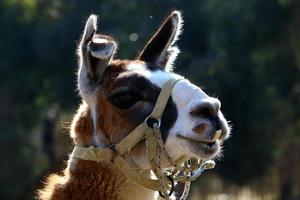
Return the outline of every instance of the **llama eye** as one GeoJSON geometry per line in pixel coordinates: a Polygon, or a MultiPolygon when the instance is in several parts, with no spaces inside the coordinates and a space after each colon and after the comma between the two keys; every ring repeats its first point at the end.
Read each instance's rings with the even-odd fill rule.
{"type": "Polygon", "coordinates": [[[127,109],[134,105],[136,103],[142,99],[137,95],[131,93],[125,92],[127,93],[120,93],[113,95],[110,99],[110,100],[117,108],[122,109],[127,109]]]}

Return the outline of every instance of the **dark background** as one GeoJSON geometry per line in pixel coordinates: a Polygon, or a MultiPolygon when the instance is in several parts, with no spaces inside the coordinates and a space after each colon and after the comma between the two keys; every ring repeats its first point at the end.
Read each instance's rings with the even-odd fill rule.
{"type": "Polygon", "coordinates": [[[76,73],[77,68],[76,47],[86,20],[91,13],[99,14],[100,18],[100,29],[104,33],[113,35],[119,42],[118,58],[134,58],[164,17],[174,8],[181,10],[185,19],[184,32],[178,44],[182,51],[176,63],[176,71],[204,88],[208,93],[221,99],[223,112],[233,125],[232,137],[225,144],[224,158],[218,161],[216,169],[207,172],[193,185],[191,199],[225,200],[230,199],[261,199],[300,200],[300,34],[300,2],[296,0],[181,0],[127,0],[104,1],[96,0],[0,0],[0,152],[0,199],[20,200],[34,199],[36,189],[41,187],[41,182],[47,174],[64,168],[68,153],[73,148],[65,128],[71,120],[80,102],[76,88],[76,73]]]}

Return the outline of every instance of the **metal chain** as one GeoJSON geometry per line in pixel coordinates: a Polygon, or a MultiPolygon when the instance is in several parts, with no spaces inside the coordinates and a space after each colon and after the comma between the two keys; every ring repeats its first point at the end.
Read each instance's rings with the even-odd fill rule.
{"type": "Polygon", "coordinates": [[[154,123],[152,127],[147,127],[146,133],[147,143],[147,147],[149,159],[150,164],[154,174],[157,178],[160,184],[161,189],[159,192],[164,199],[171,200],[171,195],[173,191],[173,179],[180,182],[184,182],[184,189],[181,195],[180,200],[186,200],[188,196],[190,188],[191,181],[192,181],[199,177],[205,169],[209,169],[214,167],[214,161],[208,160],[210,161],[202,161],[198,159],[191,159],[186,162],[182,165],[175,163],[171,157],[167,152],[164,146],[162,139],[160,128],[158,123],[154,123]],[[166,158],[170,165],[172,165],[174,168],[169,171],[170,176],[163,171],[161,157],[162,155],[166,158]],[[171,179],[172,184],[170,188],[168,179],[171,179]]]}
{"type": "Polygon", "coordinates": [[[148,153],[149,161],[153,172],[155,176],[156,176],[160,183],[161,191],[162,196],[167,197],[169,197],[169,193],[168,191],[169,187],[168,186],[168,182],[162,170],[161,163],[161,159],[160,148],[158,144],[152,128],[148,127],[146,131],[147,144],[146,142],[148,153]]]}
{"type": "Polygon", "coordinates": [[[180,196],[180,200],[186,200],[188,196],[190,189],[191,181],[186,181],[188,182],[185,182],[184,188],[181,198],[180,196]]]}
{"type": "Polygon", "coordinates": [[[161,151],[170,164],[176,168],[180,167],[176,164],[166,150],[163,143],[161,134],[160,127],[159,127],[155,124],[153,127],[155,135],[157,139],[158,143],[159,146],[161,151]]]}
{"type": "MultiPolygon", "coordinates": [[[[172,174],[176,171],[180,171],[182,170],[178,168],[182,168],[177,164],[176,164],[167,152],[163,144],[163,143],[160,130],[156,123],[153,127],[155,135],[157,139],[159,150],[158,152],[162,152],[165,157],[171,165],[175,167],[172,174]]],[[[186,181],[184,184],[184,189],[180,198],[180,200],[186,200],[188,196],[191,182],[190,181],[186,181]]],[[[161,166],[161,156],[159,155],[157,155],[157,165],[160,171],[162,171],[161,166]]],[[[165,185],[165,183],[163,177],[161,183],[163,188],[165,185]]],[[[163,194],[165,199],[170,199],[170,197],[165,194],[163,194]]],[[[182,167],[185,168],[189,166],[187,166],[182,167]]],[[[165,188],[164,189],[165,191],[165,188]]]]}

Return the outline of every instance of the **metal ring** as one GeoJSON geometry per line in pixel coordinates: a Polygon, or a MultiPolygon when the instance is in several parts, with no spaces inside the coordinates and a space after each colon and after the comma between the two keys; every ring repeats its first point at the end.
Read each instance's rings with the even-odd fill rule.
{"type": "Polygon", "coordinates": [[[154,128],[154,124],[156,124],[155,128],[160,128],[161,122],[161,120],[160,119],[156,119],[150,116],[148,116],[145,120],[146,123],[148,127],[153,128],[154,128]]]}
{"type": "MultiPolygon", "coordinates": [[[[171,176],[167,176],[167,177],[171,182],[171,186],[170,193],[169,191],[168,197],[170,197],[174,191],[174,181],[172,177],[171,176]]],[[[162,198],[166,198],[168,196],[166,196],[160,191],[159,190],[159,194],[162,198]]]]}

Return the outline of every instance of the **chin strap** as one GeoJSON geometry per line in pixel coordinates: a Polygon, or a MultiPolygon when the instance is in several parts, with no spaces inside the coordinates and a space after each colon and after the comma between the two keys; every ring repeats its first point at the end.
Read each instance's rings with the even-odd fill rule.
{"type": "Polygon", "coordinates": [[[159,192],[160,196],[166,199],[171,199],[171,196],[174,190],[175,182],[180,182],[184,184],[184,189],[182,192],[180,199],[185,200],[188,195],[190,187],[190,182],[193,181],[201,175],[204,170],[213,168],[215,165],[214,161],[210,160],[205,161],[194,158],[190,159],[183,157],[175,161],[173,160],[165,149],[162,139],[160,128],[162,115],[164,111],[174,86],[180,79],[170,79],[162,89],[152,113],[146,119],[146,120],[137,127],[118,143],[107,148],[87,147],[83,147],[75,146],[70,158],[94,161],[98,162],[103,161],[108,161],[112,163],[130,179],[134,182],[146,188],[159,192]],[[146,138],[146,148],[149,161],[152,170],[157,179],[152,179],[140,174],[127,162],[125,158],[133,147],[139,143],[146,138]],[[162,168],[162,156],[167,160],[171,167],[167,168],[162,168]]]}

